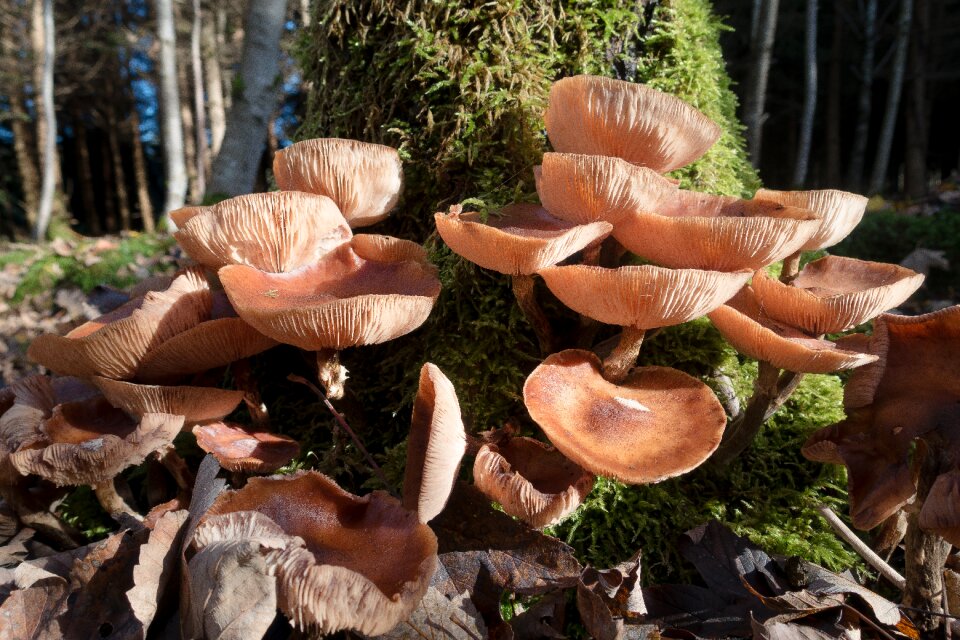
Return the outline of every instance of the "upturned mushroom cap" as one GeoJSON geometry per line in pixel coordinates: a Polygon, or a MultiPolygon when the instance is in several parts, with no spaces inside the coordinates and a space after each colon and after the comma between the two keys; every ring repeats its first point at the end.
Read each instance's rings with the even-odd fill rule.
{"type": "Polygon", "coordinates": [[[336,247],[350,239],[352,232],[333,200],[325,196],[293,191],[281,191],[243,195],[223,201],[190,216],[174,235],[187,254],[205,267],[216,269],[228,264],[245,264],[269,272],[286,272],[311,264],[336,247]]]}
{"type": "Polygon", "coordinates": [[[93,326],[82,325],[65,336],[46,334],[34,339],[28,350],[28,357],[59,374],[88,378],[97,375],[115,379],[127,379],[133,377],[142,359],[148,351],[172,337],[196,325],[209,317],[211,302],[209,287],[200,269],[187,269],[175,278],[171,285],[164,291],[147,293],[142,300],[128,306],[119,314],[108,314],[110,322],[92,321],[93,326]]]}
{"type": "Polygon", "coordinates": [[[632,484],[653,483],[687,472],[705,461],[719,444],[726,422],[725,411],[708,386],[684,373],[667,367],[644,367],[637,369],[619,386],[603,379],[600,360],[592,353],[580,350],[567,350],[550,356],[529,376],[524,386],[524,402],[531,416],[544,431],[552,444],[569,459],[592,473],[613,477],[632,484]]]}
{"type": "Polygon", "coordinates": [[[397,203],[403,184],[402,166],[397,150],[387,146],[344,139],[329,138],[300,141],[276,153],[273,167],[278,186],[283,190],[295,190],[330,196],[353,228],[372,225],[386,217],[397,203]]]}
{"type": "Polygon", "coordinates": [[[420,523],[427,523],[442,511],[452,490],[462,458],[466,450],[466,436],[456,392],[452,384],[439,368],[431,363],[425,363],[421,369],[418,391],[415,400],[408,443],[403,492],[403,507],[417,514],[420,523]]]}
{"type": "Polygon", "coordinates": [[[834,342],[815,338],[789,326],[771,319],[764,312],[751,288],[746,286],[727,302],[708,314],[711,321],[729,343],[741,353],[755,359],[769,362],[778,368],[803,373],[828,373],[833,371],[855,368],[877,360],[877,355],[841,349],[834,342]]]}
{"type": "Polygon", "coordinates": [[[804,252],[831,247],[843,240],[861,221],[865,212],[868,199],[862,195],[836,190],[792,191],[779,191],[760,189],[754,196],[755,200],[774,202],[787,206],[798,207],[813,211],[820,219],[819,227],[801,248],[804,252]]]}
{"type": "Polygon", "coordinates": [[[277,579],[277,604],[298,628],[313,628],[322,634],[345,629],[355,629],[367,635],[383,634],[408,616],[423,597],[437,564],[437,539],[431,530],[386,493],[378,492],[360,498],[344,491],[330,479],[316,472],[302,472],[291,476],[251,479],[242,490],[222,493],[208,512],[207,518],[237,512],[254,511],[266,516],[280,527],[287,536],[301,538],[304,544],[291,544],[285,551],[270,558],[277,579]]]}
{"type": "Polygon", "coordinates": [[[673,96],[640,84],[594,76],[581,75],[559,80],[552,85],[545,117],[548,138],[556,151],[618,157],[663,173],[685,166],[703,155],[719,138],[721,128],[692,106],[673,96]]]}
{"type": "Polygon", "coordinates": [[[488,497],[500,503],[506,513],[519,518],[534,528],[542,528],[556,523],[575,511],[593,488],[595,477],[551,447],[531,438],[517,437],[500,443],[483,445],[475,458],[474,469],[474,483],[488,497]]]}
{"type": "Polygon", "coordinates": [[[922,529],[936,533],[955,546],[960,546],[960,469],[953,469],[938,476],[925,499],[919,515],[919,524],[922,529]]]}
{"type": "Polygon", "coordinates": [[[761,268],[795,253],[818,228],[819,222],[812,212],[805,209],[756,200],[744,200],[729,196],[719,196],[677,189],[661,188],[637,211],[623,218],[614,230],[614,235],[623,246],[641,257],[667,267],[693,268],[727,271],[761,268]]]}
{"type": "Polygon", "coordinates": [[[729,273],[687,269],[669,269],[647,265],[643,266],[627,266],[614,269],[584,265],[546,267],[539,272],[552,292],[568,307],[586,316],[604,323],[646,329],[679,324],[699,317],[713,310],[730,298],[745,284],[751,273],[747,271],[729,273]]]}
{"type": "Polygon", "coordinates": [[[210,387],[149,385],[118,381],[95,376],[92,381],[102,392],[111,404],[139,418],[152,413],[164,413],[183,416],[187,425],[220,419],[232,412],[243,399],[243,392],[210,387]]]}
{"type": "Polygon", "coordinates": [[[222,467],[230,471],[249,473],[267,473],[272,472],[289,463],[299,452],[300,446],[297,441],[284,435],[261,431],[237,424],[224,422],[214,422],[206,424],[194,426],[192,431],[200,448],[214,456],[222,467]]]}
{"type": "Polygon", "coordinates": [[[635,212],[642,210],[653,194],[676,191],[677,187],[655,171],[633,165],[619,158],[602,156],[565,153],[545,153],[535,187],[544,207],[552,216],[578,224],[586,224],[598,221],[605,221],[617,226],[621,220],[635,212]]]}
{"type": "Polygon", "coordinates": [[[825,256],[806,265],[789,286],[773,278],[763,271],[757,271],[752,282],[753,289],[766,314],[773,319],[815,335],[838,332],[854,327],[903,302],[922,285],[924,276],[899,265],[872,262],[837,256],[825,256]]]}
{"type": "Polygon", "coordinates": [[[596,222],[579,225],[554,218],[541,206],[529,204],[511,204],[496,214],[492,214],[485,223],[479,213],[435,213],[435,219],[438,232],[449,247],[459,255],[482,267],[509,275],[530,275],[547,266],[553,265],[609,235],[613,228],[608,222],[596,222]]]}
{"type": "Polygon", "coordinates": [[[343,245],[313,265],[291,273],[269,274],[244,265],[233,265],[222,268],[219,275],[232,304],[242,318],[260,332],[278,341],[314,351],[326,348],[340,349],[351,346],[381,343],[413,331],[426,320],[440,292],[440,284],[433,267],[418,261],[380,261],[362,258],[347,245],[343,245]]]}

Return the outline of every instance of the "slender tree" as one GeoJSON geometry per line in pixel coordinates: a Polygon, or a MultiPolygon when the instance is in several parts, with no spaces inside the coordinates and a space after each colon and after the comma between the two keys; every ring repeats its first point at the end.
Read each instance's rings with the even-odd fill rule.
{"type": "Polygon", "coordinates": [[[196,177],[197,191],[202,194],[206,191],[206,167],[208,163],[208,151],[204,102],[204,91],[203,72],[201,52],[201,33],[203,17],[200,0],[193,0],[192,6],[193,12],[193,19],[191,29],[191,62],[194,100],[196,151],[196,177]]]}
{"type": "Polygon", "coordinates": [[[869,133],[869,124],[871,112],[873,83],[875,68],[877,0],[867,0],[863,12],[863,50],[861,62],[856,126],[847,179],[847,184],[850,189],[857,191],[861,190],[865,164],[866,151],[869,133]]]}
{"type": "Polygon", "coordinates": [[[756,37],[751,41],[751,54],[753,62],[750,68],[746,96],[744,102],[744,118],[748,150],[751,160],[756,167],[759,163],[762,143],[762,128],[765,118],[764,113],[769,73],[776,30],[779,0],[762,0],[755,30],[756,37]]]}
{"type": "Polygon", "coordinates": [[[210,155],[215,156],[219,151],[223,138],[226,126],[226,114],[224,100],[224,88],[222,79],[216,30],[216,14],[212,9],[208,9],[201,28],[203,67],[206,91],[207,105],[210,123],[210,155]]]}
{"type": "Polygon", "coordinates": [[[805,69],[805,82],[804,86],[805,94],[797,155],[793,179],[793,185],[797,188],[801,188],[806,181],[809,165],[811,144],[813,136],[814,122],[817,100],[817,34],[818,0],[807,0],[806,7],[805,69]]]}
{"type": "Polygon", "coordinates": [[[41,115],[40,127],[42,146],[42,178],[41,193],[36,223],[33,230],[33,237],[37,242],[46,238],[52,217],[58,177],[58,155],[56,145],[57,130],[54,100],[54,77],[55,37],[53,7],[53,0],[42,0],[42,82],[38,110],[41,115]]]}
{"type": "Polygon", "coordinates": [[[131,143],[133,147],[134,169],[137,192],[137,199],[143,227],[146,232],[153,232],[155,225],[153,207],[149,193],[149,183],[140,130],[140,117],[135,105],[131,110],[131,116],[129,120],[131,143]]]}
{"type": "MultiPolygon", "coordinates": [[[[180,100],[177,82],[176,46],[172,0],[156,0],[158,36],[160,43],[160,95],[165,174],[166,178],[166,193],[164,205],[165,219],[167,213],[183,206],[187,185],[187,178],[184,157],[183,130],[180,115],[180,100]]],[[[172,221],[167,219],[168,226],[172,226],[172,221]]]]}

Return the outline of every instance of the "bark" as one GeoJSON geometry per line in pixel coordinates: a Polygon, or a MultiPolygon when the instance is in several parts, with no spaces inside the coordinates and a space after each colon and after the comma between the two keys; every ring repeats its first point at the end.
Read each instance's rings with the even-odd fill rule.
{"type": "Polygon", "coordinates": [[[215,18],[211,13],[207,19],[202,21],[201,33],[207,103],[210,123],[211,141],[210,149],[212,156],[216,156],[221,146],[226,126],[226,115],[224,101],[224,87],[222,81],[216,31],[215,18]]]}
{"type": "Polygon", "coordinates": [[[218,61],[220,64],[221,83],[223,87],[224,108],[228,111],[232,107],[233,95],[232,85],[233,75],[232,68],[228,65],[224,59],[227,45],[226,39],[227,19],[227,12],[222,3],[218,3],[216,13],[216,39],[218,55],[218,61]]]}
{"type": "Polygon", "coordinates": [[[137,193],[137,200],[144,231],[149,233],[154,231],[155,227],[153,208],[149,192],[149,181],[140,132],[140,121],[137,109],[133,107],[129,121],[131,141],[133,148],[134,171],[137,193]]]}
{"type": "Polygon", "coordinates": [[[310,26],[311,22],[311,17],[310,0],[300,0],[300,9],[301,21],[302,27],[306,28],[310,26]]]}
{"type": "Polygon", "coordinates": [[[14,149],[23,195],[23,204],[28,224],[33,228],[35,224],[39,205],[41,180],[37,165],[37,159],[32,151],[34,142],[31,134],[29,117],[24,107],[24,96],[22,78],[16,77],[17,86],[11,96],[11,125],[14,149]]]}
{"type": "Polygon", "coordinates": [[[87,221],[87,232],[93,235],[100,235],[102,231],[100,218],[93,189],[93,179],[87,135],[87,126],[82,120],[82,114],[77,113],[74,119],[76,160],[79,177],[79,186],[81,193],[81,199],[84,209],[84,216],[87,221]]]}
{"type": "Polygon", "coordinates": [[[116,212],[115,191],[109,187],[113,178],[113,165],[111,161],[111,151],[107,138],[103,136],[100,137],[101,147],[100,151],[101,167],[101,174],[104,181],[105,189],[105,193],[102,199],[102,207],[104,214],[105,230],[109,233],[113,233],[117,231],[119,227],[116,212]]]}
{"type": "MultiPolygon", "coordinates": [[[[56,134],[57,130],[55,108],[53,96],[55,41],[53,6],[52,0],[42,0],[41,10],[42,24],[42,54],[40,67],[41,71],[40,77],[41,81],[38,85],[41,89],[37,103],[37,112],[41,119],[38,129],[42,153],[42,183],[36,223],[33,230],[33,236],[36,241],[45,240],[52,218],[57,188],[59,160],[56,145],[56,134]]],[[[40,5],[38,1],[35,6],[40,5]]]]}
{"type": "Polygon", "coordinates": [[[863,38],[863,54],[860,71],[861,79],[858,98],[858,104],[855,135],[850,160],[850,164],[847,182],[849,189],[860,192],[863,178],[872,104],[872,95],[875,60],[877,9],[877,0],[867,0],[864,11],[863,38]]]}
{"type": "Polygon", "coordinates": [[[242,90],[238,91],[229,114],[224,142],[214,164],[208,193],[213,194],[235,195],[250,192],[256,180],[257,169],[267,138],[267,127],[275,107],[277,90],[276,84],[279,62],[279,42],[286,16],[286,0],[249,1],[247,11],[244,42],[240,68],[242,90]]]}
{"type": "Polygon", "coordinates": [[[905,117],[906,123],[905,180],[905,192],[910,199],[921,199],[927,195],[928,187],[926,159],[929,139],[929,121],[930,111],[928,97],[928,68],[933,59],[929,54],[930,14],[927,0],[915,0],[915,14],[909,48],[910,88],[907,96],[905,117]]]}
{"type": "Polygon", "coordinates": [[[196,170],[197,164],[197,152],[194,113],[192,104],[193,86],[187,72],[188,68],[186,64],[180,63],[177,70],[177,78],[180,101],[179,107],[181,120],[183,128],[184,151],[188,183],[188,201],[192,204],[199,203],[202,198],[202,193],[198,189],[197,174],[196,170]]]}
{"type": "Polygon", "coordinates": [[[755,167],[759,164],[762,142],[762,128],[765,117],[764,111],[769,73],[776,28],[779,0],[763,0],[757,22],[756,36],[751,43],[751,54],[753,61],[750,71],[744,105],[744,119],[749,155],[755,167]]]}
{"type": "Polygon", "coordinates": [[[794,188],[802,188],[805,184],[809,168],[810,150],[812,141],[817,98],[817,37],[818,0],[807,0],[806,9],[805,71],[805,94],[796,164],[793,179],[794,188]]]}
{"type": "MultiPolygon", "coordinates": [[[[187,181],[183,143],[183,130],[179,112],[180,102],[179,92],[177,84],[175,31],[171,0],[157,0],[156,9],[160,47],[160,102],[162,122],[164,165],[166,180],[166,193],[164,205],[164,213],[183,207],[187,186],[187,181]]],[[[168,228],[172,227],[172,221],[167,220],[168,228]]]]}
{"type": "Polygon", "coordinates": [[[209,161],[209,152],[206,137],[206,127],[204,107],[204,89],[201,50],[201,43],[202,13],[200,0],[193,0],[193,19],[191,31],[191,60],[193,87],[195,122],[196,168],[196,189],[199,195],[206,191],[206,167],[209,161]]]}
{"type": "Polygon", "coordinates": [[[131,213],[122,156],[118,138],[118,132],[119,126],[117,120],[116,112],[113,102],[109,102],[107,110],[107,135],[110,152],[114,182],[114,187],[118,204],[118,209],[120,216],[120,227],[127,232],[131,229],[131,213]]]}
{"type": "Polygon", "coordinates": [[[843,48],[844,32],[840,1],[833,7],[833,30],[830,49],[831,55],[827,94],[826,139],[826,187],[838,187],[842,186],[841,161],[841,107],[843,48]]]}
{"type": "Polygon", "coordinates": [[[900,0],[900,11],[898,19],[896,40],[894,56],[891,65],[890,79],[884,117],[867,192],[872,195],[878,193],[883,189],[889,165],[890,155],[903,85],[912,19],[913,0],[900,0]]]}

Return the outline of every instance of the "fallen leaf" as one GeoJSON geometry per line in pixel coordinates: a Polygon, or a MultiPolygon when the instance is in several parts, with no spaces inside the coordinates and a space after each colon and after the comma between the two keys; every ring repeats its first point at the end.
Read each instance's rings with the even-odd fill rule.
{"type": "Polygon", "coordinates": [[[564,628],[566,599],[563,591],[557,591],[544,597],[528,609],[520,613],[510,620],[510,625],[513,630],[515,640],[561,639],[567,637],[563,634],[564,628]]]}
{"type": "Polygon", "coordinates": [[[181,547],[182,536],[189,513],[185,510],[167,512],[157,520],[146,543],[140,547],[138,561],[133,570],[133,587],[125,593],[134,615],[146,631],[149,627],[163,599],[167,586],[177,574],[179,552],[181,547]]]}

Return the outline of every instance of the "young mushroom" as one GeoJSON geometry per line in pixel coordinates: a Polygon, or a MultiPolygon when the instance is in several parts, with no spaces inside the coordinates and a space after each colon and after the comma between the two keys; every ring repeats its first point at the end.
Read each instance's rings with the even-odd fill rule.
{"type": "Polygon", "coordinates": [[[233,472],[246,473],[270,473],[289,463],[301,451],[298,441],[283,435],[262,431],[232,423],[218,421],[194,426],[192,430],[199,447],[216,458],[221,467],[233,472]]]}

